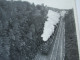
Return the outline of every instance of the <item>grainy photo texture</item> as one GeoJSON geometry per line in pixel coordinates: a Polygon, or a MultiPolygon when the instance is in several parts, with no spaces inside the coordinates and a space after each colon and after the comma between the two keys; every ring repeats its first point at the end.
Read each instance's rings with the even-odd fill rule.
{"type": "Polygon", "coordinates": [[[0,0],[0,60],[79,60],[79,56],[77,40],[76,28],[75,24],[74,9],[72,4],[72,0],[54,0],[21,0],[0,0]]]}

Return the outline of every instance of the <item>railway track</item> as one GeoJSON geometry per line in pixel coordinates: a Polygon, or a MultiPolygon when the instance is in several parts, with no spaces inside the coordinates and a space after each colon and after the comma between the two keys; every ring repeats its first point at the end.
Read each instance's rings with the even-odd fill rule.
{"type": "Polygon", "coordinates": [[[34,60],[64,60],[65,54],[65,24],[63,20],[61,19],[59,27],[57,33],[55,40],[55,41],[52,47],[53,47],[50,54],[46,56],[47,55],[43,55],[39,53],[36,55],[34,60]]]}

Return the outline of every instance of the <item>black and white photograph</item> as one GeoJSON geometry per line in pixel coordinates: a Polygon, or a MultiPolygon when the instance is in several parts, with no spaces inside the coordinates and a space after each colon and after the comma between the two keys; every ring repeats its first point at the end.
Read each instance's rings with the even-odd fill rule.
{"type": "Polygon", "coordinates": [[[77,22],[77,16],[75,4],[75,0],[0,0],[0,60],[79,60],[80,55],[79,46],[79,42],[77,29],[77,25],[76,20],[77,22]]]}

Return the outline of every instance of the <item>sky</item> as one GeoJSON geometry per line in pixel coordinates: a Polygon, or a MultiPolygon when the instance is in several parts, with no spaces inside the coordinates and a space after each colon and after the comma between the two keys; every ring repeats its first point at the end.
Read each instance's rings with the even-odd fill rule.
{"type": "Polygon", "coordinates": [[[76,0],[77,9],[78,17],[79,29],[80,31],[80,7],[79,9],[80,5],[80,0],[76,0]]]}
{"type": "Polygon", "coordinates": [[[47,6],[56,8],[63,9],[69,9],[73,8],[73,1],[75,0],[21,0],[23,1],[27,1],[33,3],[34,2],[36,4],[40,4],[44,3],[44,5],[48,5],[47,6]]]}

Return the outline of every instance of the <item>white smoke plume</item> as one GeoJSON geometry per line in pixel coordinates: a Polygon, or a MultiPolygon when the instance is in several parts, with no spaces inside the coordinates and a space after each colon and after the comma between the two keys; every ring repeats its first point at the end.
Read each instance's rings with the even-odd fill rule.
{"type": "Polygon", "coordinates": [[[53,32],[54,34],[54,29],[56,24],[59,22],[60,14],[51,10],[49,10],[47,15],[48,17],[47,21],[45,21],[43,33],[41,36],[43,39],[43,41],[47,41],[50,37],[52,34],[53,32]]]}

